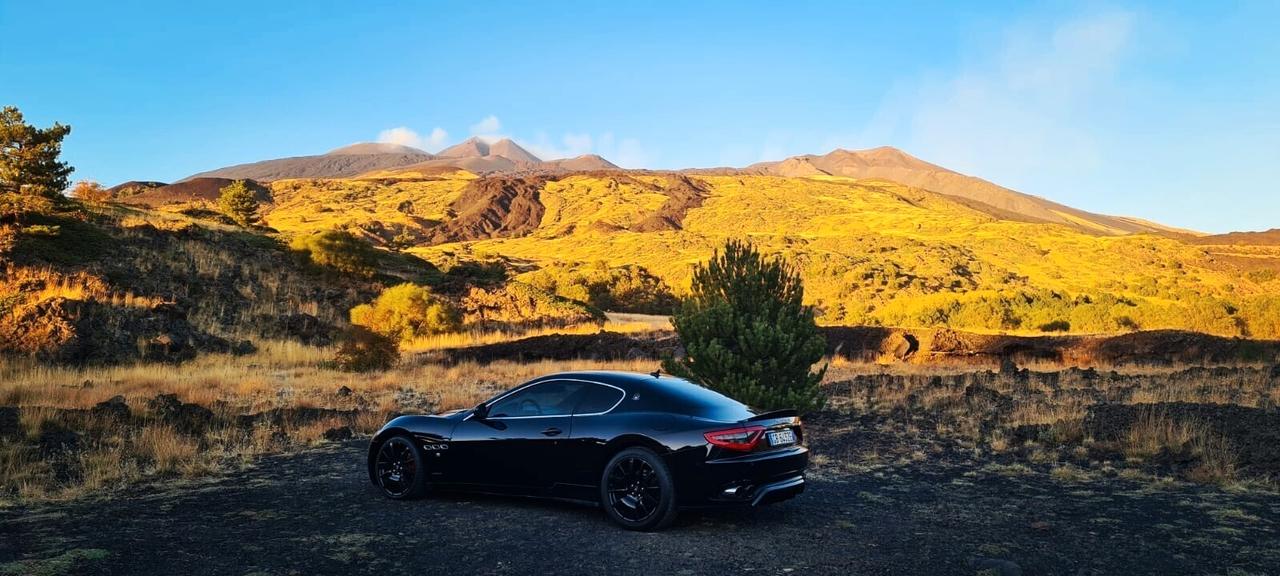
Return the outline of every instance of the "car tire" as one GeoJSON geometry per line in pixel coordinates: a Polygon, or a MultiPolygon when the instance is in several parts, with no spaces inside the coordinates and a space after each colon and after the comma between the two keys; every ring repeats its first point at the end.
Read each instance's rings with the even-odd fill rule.
{"type": "Polygon", "coordinates": [[[664,459],[651,450],[641,447],[631,447],[623,450],[614,455],[605,466],[600,480],[600,502],[607,516],[615,523],[627,529],[641,531],[653,531],[668,527],[674,520],[677,513],[675,486],[671,473],[664,459]]]}
{"type": "Polygon", "coordinates": [[[406,435],[397,434],[388,438],[381,443],[374,457],[374,478],[379,488],[386,497],[397,500],[411,500],[425,496],[427,489],[426,477],[427,473],[425,465],[427,460],[421,448],[416,445],[412,438],[406,435]]]}

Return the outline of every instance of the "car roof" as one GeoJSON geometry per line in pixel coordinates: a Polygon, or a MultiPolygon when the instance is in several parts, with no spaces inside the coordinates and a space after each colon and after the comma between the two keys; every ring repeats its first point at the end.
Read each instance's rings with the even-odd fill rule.
{"type": "Polygon", "coordinates": [[[636,372],[599,370],[601,371],[577,371],[553,373],[539,377],[536,381],[541,381],[557,379],[577,379],[593,381],[616,386],[629,391],[646,389],[657,387],[666,388],[688,386],[697,386],[683,379],[664,374],[655,377],[652,373],[642,373],[636,372]]]}
{"type": "Polygon", "coordinates": [[[575,379],[592,381],[615,386],[627,392],[647,392],[670,398],[675,397],[705,397],[709,394],[731,402],[735,401],[689,380],[662,373],[655,377],[653,373],[644,373],[624,371],[601,371],[579,371],[555,373],[540,377],[530,383],[558,379],[575,379]]]}

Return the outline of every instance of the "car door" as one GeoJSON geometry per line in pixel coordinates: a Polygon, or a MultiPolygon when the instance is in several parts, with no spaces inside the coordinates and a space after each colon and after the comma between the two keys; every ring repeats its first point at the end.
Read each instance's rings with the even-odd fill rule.
{"type": "Polygon", "coordinates": [[[451,451],[457,450],[458,467],[454,476],[461,482],[487,486],[504,491],[525,491],[549,487],[555,480],[562,462],[557,448],[569,438],[573,410],[584,382],[563,380],[547,380],[525,386],[487,403],[488,414],[483,417],[469,416],[456,427],[451,442],[451,451]]]}
{"type": "MultiPolygon", "coordinates": [[[[566,463],[564,483],[572,487],[594,487],[599,481],[598,477],[603,465],[606,443],[619,434],[616,419],[610,416],[612,412],[625,398],[626,392],[619,387],[598,382],[589,382],[580,394],[581,398],[575,408],[570,436],[562,452],[566,463]]],[[[593,488],[588,493],[592,498],[595,494],[593,488]]]]}

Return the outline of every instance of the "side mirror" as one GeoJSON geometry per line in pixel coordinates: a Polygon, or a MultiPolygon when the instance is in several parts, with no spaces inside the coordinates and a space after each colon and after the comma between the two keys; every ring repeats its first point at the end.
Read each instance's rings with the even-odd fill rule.
{"type": "Polygon", "coordinates": [[[488,416],[489,408],[486,404],[482,403],[473,408],[472,413],[473,417],[477,419],[482,420],[488,416]]]}

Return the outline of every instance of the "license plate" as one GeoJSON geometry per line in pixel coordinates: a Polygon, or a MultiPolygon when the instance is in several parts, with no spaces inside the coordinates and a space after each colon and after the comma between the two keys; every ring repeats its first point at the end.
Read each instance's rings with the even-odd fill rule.
{"type": "Polygon", "coordinates": [[[793,430],[789,430],[772,431],[767,434],[768,441],[771,446],[776,446],[789,444],[793,444],[797,441],[793,430]]]}

